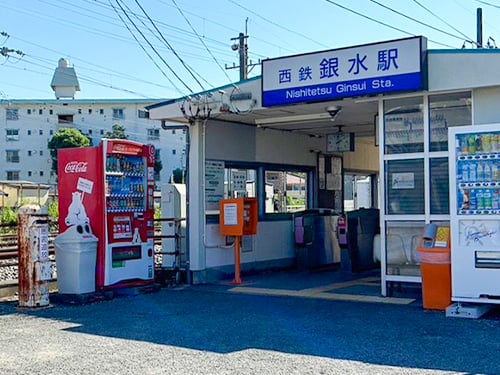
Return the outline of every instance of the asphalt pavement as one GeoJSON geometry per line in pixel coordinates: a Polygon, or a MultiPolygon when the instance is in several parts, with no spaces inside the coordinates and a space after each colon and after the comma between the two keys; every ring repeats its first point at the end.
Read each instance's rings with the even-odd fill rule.
{"type": "Polygon", "coordinates": [[[47,307],[32,309],[20,308],[15,300],[0,302],[0,374],[296,374],[500,374],[500,312],[497,307],[479,319],[449,318],[444,312],[424,310],[417,289],[403,286],[389,301],[361,297],[375,294],[372,287],[376,282],[371,275],[359,278],[356,284],[350,277],[334,282],[343,284],[344,289],[334,287],[329,273],[314,274],[303,272],[260,275],[244,279],[244,285],[235,286],[228,282],[208,285],[161,288],[155,292],[116,296],[112,299],[80,304],[53,302],[47,307]]]}

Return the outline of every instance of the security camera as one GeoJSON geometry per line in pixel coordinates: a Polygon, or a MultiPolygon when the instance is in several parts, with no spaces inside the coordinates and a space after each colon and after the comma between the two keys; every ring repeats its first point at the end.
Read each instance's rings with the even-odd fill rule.
{"type": "Polygon", "coordinates": [[[336,117],[341,110],[342,108],[339,106],[329,106],[325,108],[327,109],[326,110],[332,118],[333,120],[336,117]]]}

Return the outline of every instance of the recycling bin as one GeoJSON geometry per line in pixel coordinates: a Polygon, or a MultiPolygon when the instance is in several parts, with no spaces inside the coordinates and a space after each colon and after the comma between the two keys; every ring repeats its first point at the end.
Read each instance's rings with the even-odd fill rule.
{"type": "Polygon", "coordinates": [[[82,294],[95,292],[95,280],[98,238],[91,233],[89,224],[79,224],[70,227],[64,232],[58,235],[54,241],[56,257],[57,277],[58,290],[60,294],[82,294]]]}

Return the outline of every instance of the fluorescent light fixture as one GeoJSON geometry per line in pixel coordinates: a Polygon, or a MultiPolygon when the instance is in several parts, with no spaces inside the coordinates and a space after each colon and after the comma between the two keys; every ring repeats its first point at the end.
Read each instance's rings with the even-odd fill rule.
{"type": "Polygon", "coordinates": [[[260,119],[256,119],[255,122],[258,125],[269,125],[273,124],[275,125],[291,123],[310,122],[320,120],[326,120],[331,118],[330,114],[325,112],[325,113],[308,114],[278,117],[273,117],[260,119]]]}

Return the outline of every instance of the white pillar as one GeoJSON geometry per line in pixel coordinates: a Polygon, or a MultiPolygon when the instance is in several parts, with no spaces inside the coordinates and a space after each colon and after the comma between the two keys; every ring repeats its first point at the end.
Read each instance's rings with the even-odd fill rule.
{"type": "Polygon", "coordinates": [[[196,118],[189,128],[190,145],[189,150],[188,183],[188,236],[190,269],[193,273],[193,283],[205,282],[204,277],[200,271],[204,271],[206,267],[206,253],[204,243],[205,221],[204,203],[205,197],[204,191],[205,181],[204,170],[205,157],[204,120],[200,118],[196,118]]]}

